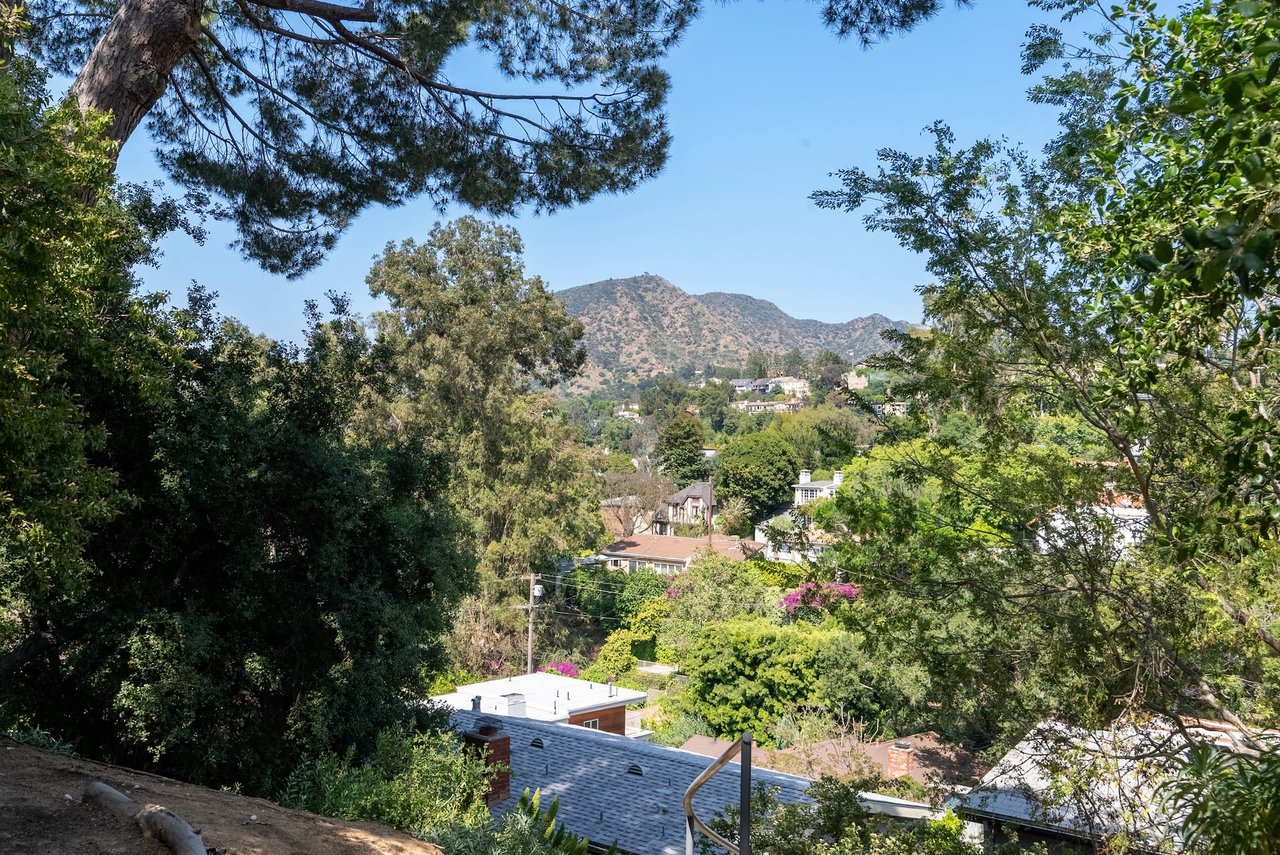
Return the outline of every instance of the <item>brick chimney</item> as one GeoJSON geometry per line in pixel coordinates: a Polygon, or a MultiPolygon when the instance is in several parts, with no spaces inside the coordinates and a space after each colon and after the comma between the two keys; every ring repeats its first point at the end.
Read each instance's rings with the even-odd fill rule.
{"type": "Polygon", "coordinates": [[[887,780],[892,780],[909,775],[912,770],[913,762],[913,746],[908,740],[896,740],[889,748],[886,761],[885,776],[887,780]]]}
{"type": "Polygon", "coordinates": [[[836,469],[833,475],[833,480],[835,485],[838,486],[842,483],[844,478],[844,474],[843,470],[836,469]]]}
{"type": "Polygon", "coordinates": [[[489,789],[485,796],[486,805],[490,806],[506,800],[510,794],[510,736],[502,732],[500,723],[496,718],[484,717],[478,720],[476,729],[462,733],[464,745],[483,754],[486,767],[501,764],[503,768],[491,776],[489,789]]]}
{"type": "Polygon", "coordinates": [[[807,484],[811,482],[811,470],[807,469],[802,469],[799,473],[799,484],[807,484]]]}

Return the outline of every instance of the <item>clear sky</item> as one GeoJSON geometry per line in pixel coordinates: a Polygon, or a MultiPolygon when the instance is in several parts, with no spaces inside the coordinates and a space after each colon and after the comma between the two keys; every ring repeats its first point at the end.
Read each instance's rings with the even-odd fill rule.
{"type": "MultiPolygon", "coordinates": [[[[921,261],[884,234],[867,234],[859,216],[817,210],[807,197],[813,190],[836,185],[828,173],[847,166],[872,167],[881,146],[921,151],[928,143],[920,131],[937,118],[950,123],[962,143],[984,136],[1003,136],[1036,150],[1053,134],[1054,110],[1028,103],[1024,94],[1031,81],[1020,74],[1020,50],[1028,24],[1051,19],[1016,0],[977,0],[972,9],[949,8],[918,29],[867,50],[836,38],[820,23],[818,6],[793,0],[740,1],[729,5],[709,4],[665,63],[673,78],[668,121],[674,140],[665,171],[638,189],[553,215],[512,217],[524,238],[526,272],[541,276],[555,289],[647,272],[661,275],[689,292],[734,291],[770,300],[794,316],[837,322],[875,312],[911,322],[922,312],[914,287],[928,280],[921,261]]],[[[219,309],[276,338],[293,339],[302,327],[302,302],[333,289],[351,295],[357,312],[374,307],[363,282],[372,258],[389,241],[424,236],[439,216],[429,202],[371,210],[359,218],[321,268],[296,282],[265,273],[227,248],[233,233],[215,222],[203,248],[181,234],[166,239],[160,269],[142,271],[148,288],[181,295],[193,279],[219,294],[219,309]]],[[[150,180],[161,176],[141,135],[122,151],[119,174],[127,180],[150,180]]],[[[457,82],[473,83],[461,67],[453,69],[457,82]]]]}

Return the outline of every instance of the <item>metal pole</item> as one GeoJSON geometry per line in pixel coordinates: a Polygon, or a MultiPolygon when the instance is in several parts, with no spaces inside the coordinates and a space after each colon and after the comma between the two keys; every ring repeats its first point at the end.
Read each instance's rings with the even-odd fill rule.
{"type": "Polygon", "coordinates": [[[708,549],[714,551],[713,528],[713,512],[714,502],[713,483],[710,476],[708,476],[707,499],[707,506],[704,510],[706,521],[706,529],[707,533],[708,549]]]}
{"type": "Polygon", "coordinates": [[[531,570],[529,579],[528,619],[527,630],[527,673],[532,675],[533,671],[534,614],[534,594],[535,584],[537,576],[531,570]]]}
{"type": "Polygon", "coordinates": [[[739,842],[738,851],[739,855],[751,855],[750,837],[751,819],[751,771],[753,738],[751,732],[744,732],[742,738],[742,745],[740,753],[740,809],[739,842]]]}

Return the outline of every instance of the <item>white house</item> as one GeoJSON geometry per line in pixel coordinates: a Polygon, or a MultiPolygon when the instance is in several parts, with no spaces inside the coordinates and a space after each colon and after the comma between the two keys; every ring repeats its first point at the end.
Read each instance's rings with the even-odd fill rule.
{"type": "Polygon", "coordinates": [[[765,520],[755,525],[754,540],[765,544],[762,556],[769,560],[799,564],[814,562],[830,548],[834,539],[831,535],[815,526],[812,520],[798,513],[792,508],[770,519],[765,520]]]}
{"type": "Polygon", "coordinates": [[[1118,559],[1145,539],[1149,523],[1149,515],[1138,497],[1109,490],[1093,504],[1079,508],[1072,512],[1065,508],[1057,510],[1048,515],[1036,533],[1037,548],[1042,555],[1060,549],[1068,549],[1082,541],[1091,546],[1107,545],[1118,559]]]}
{"type": "Polygon", "coordinates": [[[799,483],[793,485],[794,495],[794,505],[799,506],[804,505],[820,499],[833,497],[843,480],[843,471],[836,470],[831,480],[824,480],[814,481],[811,477],[811,470],[804,469],[799,472],[799,483]]]}
{"type": "Polygon", "coordinates": [[[808,398],[810,395],[810,384],[808,380],[789,376],[784,376],[770,379],[770,387],[777,386],[781,388],[782,392],[790,397],[808,398]]]}

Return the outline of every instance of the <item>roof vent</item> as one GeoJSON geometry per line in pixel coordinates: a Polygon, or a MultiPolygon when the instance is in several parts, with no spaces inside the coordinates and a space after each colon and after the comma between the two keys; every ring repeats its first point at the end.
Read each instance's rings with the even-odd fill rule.
{"type": "Polygon", "coordinates": [[[627,769],[627,774],[639,776],[643,776],[643,771],[641,767],[637,764],[633,764],[627,769]]]}
{"type": "Polygon", "coordinates": [[[535,737],[530,743],[530,747],[540,749],[544,748],[543,740],[539,737],[535,737]]]}

